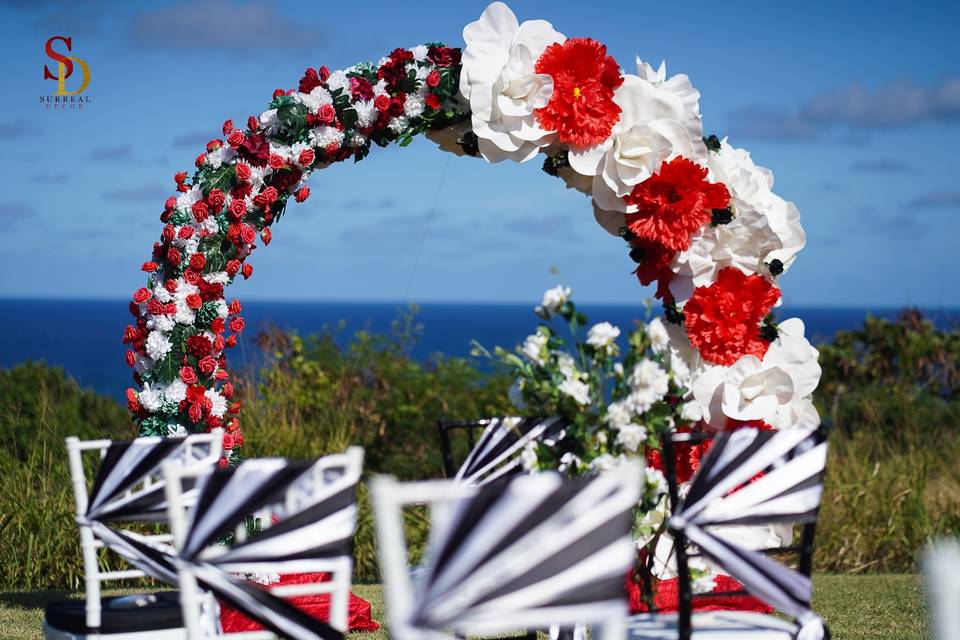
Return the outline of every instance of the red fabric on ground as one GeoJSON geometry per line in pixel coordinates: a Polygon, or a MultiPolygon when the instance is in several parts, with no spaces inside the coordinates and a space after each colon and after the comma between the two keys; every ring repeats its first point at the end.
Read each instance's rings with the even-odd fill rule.
{"type": "MultiPolygon", "coordinates": [[[[348,625],[350,631],[374,631],[380,628],[379,623],[372,619],[370,603],[351,592],[348,607],[348,625]]],[[[221,601],[221,624],[224,632],[230,633],[262,630],[263,626],[227,604],[221,601]]],[[[300,609],[321,620],[328,620],[330,599],[329,594],[315,594],[290,598],[286,600],[300,609]]],[[[316,582],[323,578],[325,574],[287,574],[280,577],[280,581],[269,586],[310,582],[316,582]]]]}
{"type": "MultiPolygon", "coordinates": [[[[695,611],[731,610],[771,613],[773,608],[753,596],[745,595],[712,597],[709,593],[694,596],[693,602],[695,611]]],[[[654,581],[654,604],[658,612],[677,612],[679,599],[677,578],[654,581]]],[[[628,576],[626,583],[631,613],[647,613],[647,605],[642,602],[640,586],[628,576]]],[[[715,577],[716,588],[710,593],[715,593],[742,590],[743,585],[732,577],[720,574],[715,577]]]]}

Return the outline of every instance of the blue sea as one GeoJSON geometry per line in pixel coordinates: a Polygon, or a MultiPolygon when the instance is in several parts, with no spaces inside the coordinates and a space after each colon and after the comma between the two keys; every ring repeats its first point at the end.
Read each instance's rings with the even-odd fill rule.
{"type": "MultiPolygon", "coordinates": [[[[61,367],[82,385],[120,399],[131,382],[131,374],[122,357],[125,349],[120,340],[123,329],[131,320],[126,301],[84,300],[8,300],[0,300],[0,367],[9,367],[27,360],[41,360],[61,367]]],[[[473,338],[488,348],[496,346],[512,347],[533,330],[538,320],[529,305],[467,304],[426,303],[421,305],[417,320],[425,329],[413,352],[414,358],[425,359],[438,352],[451,356],[468,356],[473,338]]],[[[244,301],[244,315],[247,325],[243,341],[227,355],[233,368],[256,363],[257,349],[253,344],[257,332],[271,326],[296,330],[303,336],[320,331],[326,326],[335,327],[341,320],[346,324],[338,339],[346,342],[355,331],[389,332],[391,323],[406,306],[401,303],[286,302],[244,301]]],[[[838,330],[859,327],[868,313],[878,317],[895,318],[899,310],[890,308],[833,308],[796,307],[778,309],[778,318],[798,316],[806,323],[808,335],[815,344],[829,338],[838,330]]],[[[593,322],[608,321],[626,330],[635,318],[643,318],[643,310],[634,306],[586,305],[580,306],[593,322]]],[[[940,327],[956,327],[960,318],[960,309],[924,310],[940,327]]]]}

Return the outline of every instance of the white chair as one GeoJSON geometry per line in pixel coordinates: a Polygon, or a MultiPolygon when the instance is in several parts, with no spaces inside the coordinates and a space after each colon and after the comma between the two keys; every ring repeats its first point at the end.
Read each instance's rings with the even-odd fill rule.
{"type": "Polygon", "coordinates": [[[186,468],[213,468],[221,457],[222,430],[180,438],[140,438],[130,441],[81,441],[75,437],[67,438],[66,443],[77,514],[84,571],[85,599],[53,602],[47,607],[43,628],[46,638],[57,639],[101,638],[151,640],[183,637],[184,632],[176,594],[160,593],[101,598],[101,584],[151,576],[168,584],[176,585],[176,576],[163,548],[172,539],[169,533],[146,535],[121,526],[130,523],[165,523],[166,517],[165,480],[160,469],[164,463],[186,468]],[[110,570],[102,568],[101,549],[108,549],[134,567],[110,570]],[[88,490],[86,467],[95,453],[99,461],[94,481],[88,490]]]}
{"type": "Polygon", "coordinates": [[[460,635],[489,635],[522,629],[591,623],[602,629],[604,638],[622,638],[627,607],[623,581],[636,553],[630,535],[633,508],[639,499],[642,468],[630,463],[600,476],[570,480],[556,473],[518,476],[477,487],[450,481],[432,481],[404,484],[387,477],[375,478],[372,489],[391,636],[399,640],[448,639],[447,630],[460,635]],[[428,505],[431,530],[423,566],[411,573],[403,529],[402,508],[416,504],[428,505]]]}
{"type": "Polygon", "coordinates": [[[663,439],[672,514],[668,522],[675,544],[679,592],[679,611],[672,614],[644,614],[632,617],[628,624],[631,640],[749,640],[822,640],[830,637],[829,628],[811,609],[812,585],[810,574],[814,528],[821,500],[827,449],[825,431],[798,429],[771,431],[745,428],[718,435],[683,498],[679,496],[671,444],[698,438],[699,434],[672,434],[663,439]],[[792,619],[786,620],[762,613],[734,611],[694,612],[688,559],[700,554],[742,583],[746,591],[792,619]],[[799,571],[786,566],[759,551],[743,548],[713,528],[734,525],[798,524],[805,524],[801,545],[795,549],[770,549],[778,553],[793,551],[801,554],[799,571]]]}
{"type": "Polygon", "coordinates": [[[943,539],[932,543],[924,553],[923,564],[931,627],[935,640],[960,640],[960,565],[960,539],[943,539]]]}
{"type": "Polygon", "coordinates": [[[190,640],[209,637],[276,638],[275,634],[298,639],[341,639],[348,626],[348,607],[352,570],[352,543],[357,521],[356,490],[362,470],[363,448],[351,447],[346,453],[327,456],[316,461],[296,462],[279,458],[247,459],[234,468],[209,470],[166,468],[169,480],[166,488],[170,523],[174,538],[176,567],[185,626],[190,640]],[[265,631],[224,634],[219,624],[219,599],[265,626],[265,631]],[[242,576],[263,573],[326,573],[330,580],[273,586],[258,585],[242,576]],[[327,593],[331,598],[329,622],[318,621],[282,598],[327,593]],[[197,501],[185,504],[183,489],[196,483],[197,501]],[[234,531],[234,540],[229,546],[218,543],[223,533],[234,531]],[[259,525],[251,532],[248,525],[252,513],[259,525]]]}

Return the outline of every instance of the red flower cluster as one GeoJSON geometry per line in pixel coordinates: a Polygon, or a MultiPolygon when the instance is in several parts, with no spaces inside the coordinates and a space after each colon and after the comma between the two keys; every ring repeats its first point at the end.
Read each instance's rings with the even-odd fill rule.
{"type": "Polygon", "coordinates": [[[678,157],[670,161],[663,163],[658,172],[635,187],[624,199],[628,204],[638,206],[638,212],[626,214],[627,227],[639,237],[660,244],[673,251],[681,251],[689,248],[692,235],[711,221],[712,209],[727,208],[731,196],[724,184],[706,181],[707,169],[683,157],[678,157]]]}
{"type": "Polygon", "coordinates": [[[559,140],[574,147],[584,147],[600,143],[608,137],[619,117],[621,109],[613,100],[614,91],[623,81],[616,59],[607,55],[606,46],[589,38],[573,38],[561,43],[551,44],[538,59],[534,69],[539,74],[548,74],[553,78],[554,90],[548,104],[534,113],[539,125],[547,130],[557,131],[559,140]]]}
{"type": "Polygon", "coordinates": [[[762,359],[770,343],[760,337],[759,327],[762,320],[769,312],[780,297],[780,291],[759,274],[745,275],[736,268],[728,267],[720,271],[715,282],[707,287],[698,287],[684,307],[685,324],[691,344],[710,362],[723,365],[733,365],[740,357],[750,354],[762,359]]]}

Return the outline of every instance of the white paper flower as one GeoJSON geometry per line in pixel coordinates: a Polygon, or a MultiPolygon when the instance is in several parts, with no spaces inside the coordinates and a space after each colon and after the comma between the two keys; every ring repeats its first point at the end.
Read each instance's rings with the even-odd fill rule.
{"type": "Polygon", "coordinates": [[[177,378],[168,385],[164,391],[164,397],[167,402],[178,403],[186,398],[187,386],[183,381],[177,378]]]}
{"type": "Polygon", "coordinates": [[[529,361],[539,366],[543,366],[545,363],[544,357],[548,338],[545,334],[538,332],[527,336],[521,348],[521,354],[529,361]]]}
{"type": "Polygon", "coordinates": [[[159,410],[163,403],[163,390],[158,388],[153,388],[150,383],[145,383],[142,390],[138,393],[138,399],[143,408],[151,412],[155,412],[159,410]]]}
{"type": "Polygon", "coordinates": [[[170,350],[172,346],[170,340],[161,331],[151,331],[148,336],[145,343],[145,348],[148,356],[156,361],[162,359],[170,350]]]}
{"type": "Polygon", "coordinates": [[[478,138],[480,154],[491,163],[509,159],[522,162],[532,158],[543,147],[550,143],[553,134],[540,128],[534,116],[534,110],[546,106],[553,92],[553,81],[549,75],[535,73],[535,63],[549,44],[565,42],[565,36],[555,31],[550,23],[542,20],[519,22],[511,10],[502,2],[494,2],[487,7],[478,20],[467,25],[462,32],[466,46],[463,51],[459,93],[470,103],[472,128],[478,138]]]}
{"type": "Polygon", "coordinates": [[[316,113],[322,104],[332,104],[332,97],[329,91],[322,86],[318,86],[312,89],[310,93],[293,93],[293,99],[305,105],[311,113],[316,113]]]}
{"type": "Polygon", "coordinates": [[[612,353],[616,347],[615,341],[620,335],[620,329],[607,322],[602,322],[592,326],[588,331],[587,338],[587,343],[596,350],[604,352],[608,354],[612,353]]]}
{"type": "Polygon", "coordinates": [[[689,113],[682,96],[664,84],[659,86],[639,76],[626,74],[622,85],[615,91],[614,100],[623,111],[609,139],[599,145],[581,150],[570,150],[568,157],[571,167],[580,174],[593,177],[592,192],[595,208],[607,212],[631,212],[636,210],[635,205],[628,206],[623,197],[631,192],[634,186],[649,178],[664,161],[680,155],[704,165],[706,161],[706,149],[701,141],[702,132],[698,112],[694,118],[689,113]]]}
{"type": "Polygon", "coordinates": [[[547,319],[553,317],[568,300],[572,294],[572,288],[559,285],[546,291],[543,295],[541,304],[535,308],[535,312],[542,318],[547,319]]]}
{"type": "Polygon", "coordinates": [[[204,393],[205,397],[210,400],[211,404],[210,414],[221,419],[226,412],[227,406],[227,400],[214,389],[207,389],[204,393]]]}
{"type": "Polygon", "coordinates": [[[815,426],[820,421],[809,398],[819,381],[821,369],[817,361],[819,353],[804,336],[804,326],[801,320],[794,318],[779,324],[779,336],[770,346],[762,361],[752,355],[744,356],[730,367],[716,366],[706,369],[692,384],[693,395],[703,412],[703,419],[714,428],[724,428],[727,417],[741,420],[761,420],[779,430],[799,426],[815,426]]]}

